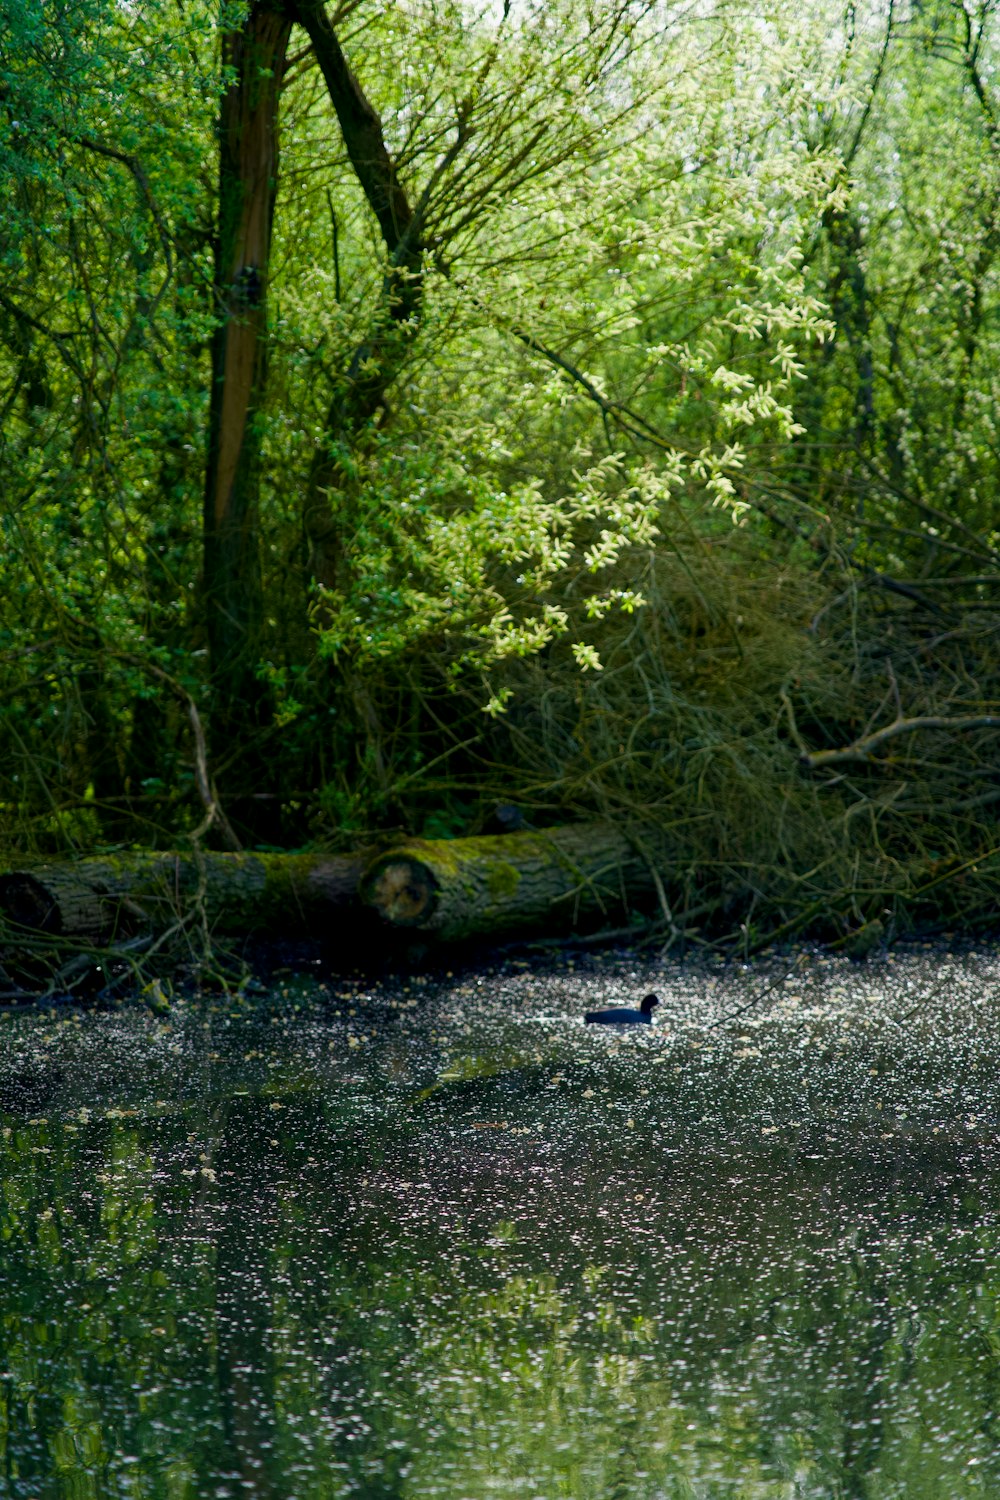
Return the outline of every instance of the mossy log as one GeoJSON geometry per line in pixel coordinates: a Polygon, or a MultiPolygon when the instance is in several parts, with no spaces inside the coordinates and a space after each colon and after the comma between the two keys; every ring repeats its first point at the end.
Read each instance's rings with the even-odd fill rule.
{"type": "Polygon", "coordinates": [[[382,853],[370,863],[361,880],[360,897],[394,927],[417,929],[449,942],[533,930],[564,932],[597,924],[655,900],[658,878],[653,865],[665,856],[661,838],[647,833],[638,841],[611,824],[565,826],[544,831],[437,841],[411,840],[382,853]]]}
{"type": "Polygon", "coordinates": [[[183,918],[198,918],[212,933],[285,935],[324,932],[333,913],[357,905],[358,883],[368,855],[364,852],[347,856],[269,853],[215,853],[191,854],[132,852],[13,871],[0,876],[0,914],[14,939],[18,929],[95,942],[112,942],[140,930],[164,931],[183,918]]]}
{"type": "Polygon", "coordinates": [[[125,853],[30,867],[0,875],[0,916],[8,942],[16,944],[18,932],[44,934],[98,944],[113,943],[143,932],[162,933],[178,923],[199,922],[212,934],[284,936],[373,933],[376,915],[392,928],[413,930],[447,942],[542,930],[556,934],[598,926],[655,900],[658,878],[653,867],[666,857],[661,839],[645,833],[640,840],[607,823],[453,840],[407,840],[374,857],[370,849],[347,855],[260,853],[125,853]]]}

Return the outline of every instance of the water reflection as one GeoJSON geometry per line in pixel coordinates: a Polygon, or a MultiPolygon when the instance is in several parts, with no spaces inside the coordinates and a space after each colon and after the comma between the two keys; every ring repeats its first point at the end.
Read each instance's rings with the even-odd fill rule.
{"type": "Polygon", "coordinates": [[[996,960],[905,960],[881,974],[817,962],[761,1014],[714,1026],[743,992],[737,982],[690,974],[656,975],[666,1015],[647,1037],[590,1036],[577,1021],[584,1004],[614,1002],[645,977],[610,968],[583,978],[499,975],[475,1008],[452,986],[413,1009],[401,995],[287,989],[251,1007],[193,1006],[173,1017],[6,1017],[0,1024],[3,1191],[0,1218],[0,1492],[15,1497],[508,1497],[934,1500],[1000,1495],[1000,1196],[998,1018],[981,1000],[996,960]]]}

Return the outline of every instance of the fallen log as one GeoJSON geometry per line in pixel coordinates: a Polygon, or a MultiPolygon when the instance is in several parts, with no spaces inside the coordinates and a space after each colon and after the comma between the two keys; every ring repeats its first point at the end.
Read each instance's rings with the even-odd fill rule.
{"type": "Polygon", "coordinates": [[[407,840],[375,856],[370,849],[336,857],[324,854],[130,852],[14,870],[0,876],[0,918],[8,944],[33,933],[98,945],[118,943],[141,933],[159,934],[197,924],[213,935],[330,936],[332,918],[339,919],[345,934],[373,936],[376,916],[393,929],[408,929],[446,942],[543,930],[554,935],[597,926],[663,897],[656,865],[666,857],[663,836],[644,830],[640,839],[611,824],[591,824],[451,840],[407,840]]]}
{"type": "Polygon", "coordinates": [[[324,932],[333,913],[357,906],[358,883],[370,850],[351,855],[207,852],[200,854],[133,852],[16,870],[0,876],[0,914],[15,942],[18,930],[99,943],[112,942],[143,929],[161,933],[181,921],[198,920],[211,932],[246,935],[263,932],[283,935],[324,932]]]}
{"type": "Polygon", "coordinates": [[[612,824],[591,824],[529,832],[448,840],[409,840],[374,857],[360,880],[360,898],[393,927],[416,929],[448,942],[541,929],[566,932],[650,903],[663,891],[655,866],[665,855],[663,836],[645,830],[639,840],[612,824]]]}

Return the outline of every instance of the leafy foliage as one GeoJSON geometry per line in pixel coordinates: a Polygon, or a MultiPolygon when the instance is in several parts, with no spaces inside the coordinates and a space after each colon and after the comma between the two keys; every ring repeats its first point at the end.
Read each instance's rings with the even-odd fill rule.
{"type": "MultiPolygon", "coordinates": [[[[823,915],[837,932],[890,906],[903,924],[928,911],[919,893],[980,862],[984,883],[945,903],[948,919],[986,909],[993,853],[978,819],[997,796],[987,730],[958,731],[941,759],[918,732],[844,773],[803,773],[801,756],[852,743],[890,717],[966,719],[995,705],[997,398],[996,275],[1000,121],[991,81],[997,49],[993,0],[837,7],[642,4],[376,7],[356,0],[325,10],[301,0],[281,85],[277,201],[269,265],[245,268],[267,294],[261,400],[246,419],[260,454],[259,502],[247,524],[261,624],[248,668],[262,690],[245,738],[213,743],[212,773],[245,841],[349,840],[373,825],[480,827],[495,798],[521,798],[546,820],[598,810],[683,828],[683,869],[712,870],[717,913],[765,932],[823,915]],[[378,138],[385,182],[356,145],[346,100],[378,138]],[[326,25],[352,72],[338,97],[326,25]],[[410,215],[398,244],[380,191],[410,215]]],[[[238,86],[222,46],[267,5],[4,4],[0,8],[0,164],[11,189],[0,225],[0,284],[2,786],[8,842],[38,849],[175,841],[203,822],[190,710],[210,721],[223,686],[206,625],[202,521],[211,390],[209,346],[225,315],[217,265],[217,118],[224,93],[238,86]]]]}

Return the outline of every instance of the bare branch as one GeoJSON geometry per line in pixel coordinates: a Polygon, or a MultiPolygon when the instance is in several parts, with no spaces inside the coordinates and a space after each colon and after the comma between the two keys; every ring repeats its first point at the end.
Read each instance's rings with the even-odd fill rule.
{"type": "MultiPolygon", "coordinates": [[[[77,137],[78,143],[91,152],[116,161],[125,166],[133,176],[143,195],[155,224],[164,254],[168,282],[173,272],[172,245],[170,231],[159,209],[146,173],[138,159],[128,153],[87,137],[77,137]]],[[[158,302],[164,291],[162,287],[156,298],[158,302]]]]}
{"type": "Polygon", "coordinates": [[[969,730],[979,728],[1000,728],[1000,715],[939,716],[927,715],[908,719],[899,717],[883,729],[862,737],[849,746],[838,749],[802,753],[801,762],[809,769],[817,769],[835,765],[865,761],[882,745],[899,735],[925,730],[969,730]]]}
{"type": "Polygon", "coordinates": [[[161,681],[186,707],[193,734],[195,779],[200,798],[206,810],[206,817],[191,836],[196,843],[213,824],[217,822],[226,848],[238,853],[243,847],[231,826],[222,807],[208,769],[206,740],[199,711],[193,698],[178,680],[148,660],[126,653],[114,653],[120,660],[125,661],[161,681]]]}
{"type": "MultiPolygon", "coordinates": [[[[387,249],[391,257],[396,258],[409,235],[413,213],[386,145],[380,119],[348,63],[322,0],[297,0],[291,11],[308,34],[325,80],[353,169],[378,222],[387,249]]],[[[407,245],[410,268],[415,272],[419,266],[420,244],[407,245]]]]}

